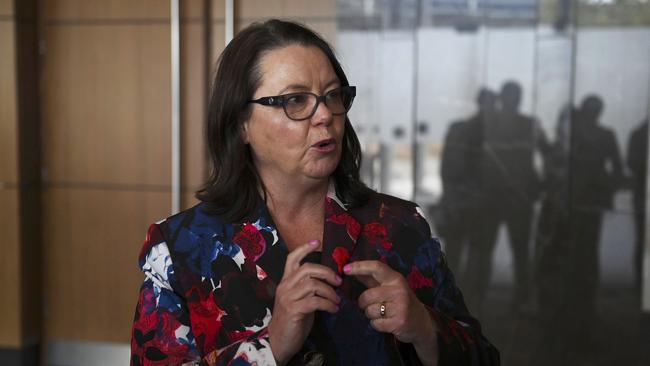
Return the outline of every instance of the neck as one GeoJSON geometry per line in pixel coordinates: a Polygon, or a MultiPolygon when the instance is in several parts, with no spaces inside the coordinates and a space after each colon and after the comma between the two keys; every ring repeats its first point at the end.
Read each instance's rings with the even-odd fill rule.
{"type": "Polygon", "coordinates": [[[266,191],[267,205],[270,211],[273,216],[294,217],[307,214],[311,212],[317,212],[322,213],[324,209],[325,198],[327,194],[329,186],[329,181],[326,179],[299,184],[294,181],[279,182],[274,180],[265,180],[264,183],[266,191]]]}

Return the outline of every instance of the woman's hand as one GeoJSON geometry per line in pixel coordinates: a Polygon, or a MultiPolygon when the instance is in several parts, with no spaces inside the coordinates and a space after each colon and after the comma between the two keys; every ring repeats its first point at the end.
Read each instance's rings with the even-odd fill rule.
{"type": "Polygon", "coordinates": [[[288,256],[285,264],[284,275],[276,290],[274,307],[272,317],[268,327],[269,337],[272,351],[277,363],[282,365],[288,362],[301,348],[311,329],[314,319],[314,312],[318,310],[334,313],[338,311],[339,298],[332,286],[339,286],[343,280],[333,271],[324,265],[310,263],[300,264],[302,259],[308,254],[316,250],[321,245],[317,239],[293,250],[288,256]]]}
{"type": "Polygon", "coordinates": [[[413,344],[421,361],[426,365],[436,365],[438,357],[436,330],[436,326],[423,303],[421,303],[410,288],[405,278],[399,273],[393,270],[387,265],[379,261],[370,260],[353,262],[346,265],[343,271],[348,275],[353,275],[368,288],[359,297],[358,304],[370,321],[372,327],[381,332],[392,333],[400,342],[413,344]]]}

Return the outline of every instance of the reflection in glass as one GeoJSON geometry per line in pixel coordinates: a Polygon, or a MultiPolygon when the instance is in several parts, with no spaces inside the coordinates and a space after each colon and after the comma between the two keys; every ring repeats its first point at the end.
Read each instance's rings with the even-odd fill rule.
{"type": "Polygon", "coordinates": [[[351,116],[364,147],[363,178],[374,188],[418,202],[427,213],[437,236],[441,237],[447,256],[470,310],[482,320],[486,333],[500,348],[504,365],[551,365],[650,364],[650,323],[640,310],[641,260],[644,240],[650,83],[650,8],[646,0],[595,1],[591,0],[450,0],[395,0],[357,1],[339,0],[337,47],[352,82],[359,87],[351,116]]]}

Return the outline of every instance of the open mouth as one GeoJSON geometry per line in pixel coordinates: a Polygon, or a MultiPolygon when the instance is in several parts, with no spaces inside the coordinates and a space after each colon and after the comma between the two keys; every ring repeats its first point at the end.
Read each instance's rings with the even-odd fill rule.
{"type": "Polygon", "coordinates": [[[336,140],[333,138],[328,139],[322,140],[313,145],[312,146],[320,150],[329,150],[334,148],[336,144],[336,140]]]}

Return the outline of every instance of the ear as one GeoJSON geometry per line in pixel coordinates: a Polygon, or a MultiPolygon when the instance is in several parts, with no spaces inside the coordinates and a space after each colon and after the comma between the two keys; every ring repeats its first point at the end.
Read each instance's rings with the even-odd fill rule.
{"type": "Polygon", "coordinates": [[[249,139],[248,128],[249,130],[248,124],[248,120],[245,120],[240,126],[240,136],[242,140],[245,144],[249,144],[249,139]]]}

